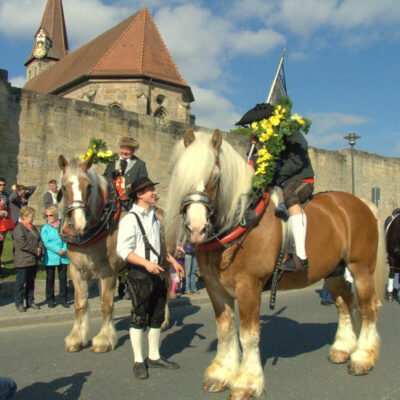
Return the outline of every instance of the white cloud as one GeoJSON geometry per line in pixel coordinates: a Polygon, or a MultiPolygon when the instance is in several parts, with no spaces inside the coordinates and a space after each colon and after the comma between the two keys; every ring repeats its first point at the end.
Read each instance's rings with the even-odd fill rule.
{"type": "Polygon", "coordinates": [[[317,136],[311,133],[312,134],[307,135],[306,139],[307,139],[309,145],[315,147],[324,148],[333,145],[338,148],[343,147],[345,143],[343,138],[343,134],[338,133],[334,133],[325,135],[321,135],[317,136]]]}
{"type": "Polygon", "coordinates": [[[158,27],[180,71],[190,85],[201,84],[205,82],[211,83],[221,78],[224,73],[224,69],[228,64],[228,60],[240,54],[265,54],[275,47],[285,42],[284,36],[270,29],[263,29],[254,31],[237,26],[230,20],[212,14],[210,10],[191,4],[186,4],[173,8],[160,8],[154,16],[158,27]]]}
{"type": "Polygon", "coordinates": [[[234,111],[234,106],[225,98],[219,94],[209,89],[192,86],[193,93],[196,100],[192,106],[192,112],[196,117],[196,125],[198,125],[214,129],[218,128],[225,131],[235,128],[234,124],[242,117],[234,111]]]}
{"type": "Polygon", "coordinates": [[[11,84],[13,87],[17,87],[21,88],[25,85],[26,79],[26,77],[24,76],[16,76],[18,77],[11,78],[9,79],[11,84]]]}
{"type": "Polygon", "coordinates": [[[307,115],[312,121],[311,132],[318,135],[323,134],[334,129],[357,126],[371,122],[371,118],[363,116],[359,116],[350,114],[334,113],[310,113],[307,115]]]}

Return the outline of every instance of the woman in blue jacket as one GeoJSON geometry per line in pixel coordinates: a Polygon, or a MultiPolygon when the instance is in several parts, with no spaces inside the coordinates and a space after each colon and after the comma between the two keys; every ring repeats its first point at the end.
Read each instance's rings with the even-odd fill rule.
{"type": "Polygon", "coordinates": [[[55,271],[58,267],[59,288],[60,292],[60,304],[67,309],[69,306],[67,302],[67,267],[69,263],[69,260],[66,254],[67,248],[66,243],[59,237],[59,226],[60,222],[58,218],[58,212],[56,206],[50,206],[44,211],[48,222],[42,227],[41,234],[45,249],[43,263],[46,268],[46,298],[49,308],[54,308],[56,305],[54,293],[55,271]]]}

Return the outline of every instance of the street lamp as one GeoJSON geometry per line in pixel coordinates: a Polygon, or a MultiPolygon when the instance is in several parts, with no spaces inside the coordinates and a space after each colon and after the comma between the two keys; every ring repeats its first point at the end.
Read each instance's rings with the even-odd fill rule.
{"type": "Polygon", "coordinates": [[[349,143],[351,147],[351,158],[352,178],[352,193],[354,196],[355,190],[354,169],[354,145],[356,144],[356,140],[361,138],[361,136],[359,136],[352,132],[343,138],[347,140],[348,140],[349,143]]]}

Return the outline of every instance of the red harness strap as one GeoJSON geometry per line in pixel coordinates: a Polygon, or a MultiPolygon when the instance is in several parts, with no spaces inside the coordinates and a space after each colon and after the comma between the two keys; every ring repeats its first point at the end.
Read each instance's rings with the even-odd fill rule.
{"type": "MultiPolygon", "coordinates": [[[[231,232],[219,240],[215,239],[209,242],[203,243],[195,246],[196,249],[204,251],[213,250],[220,248],[224,245],[233,242],[246,232],[250,227],[243,227],[239,225],[231,232]]],[[[257,205],[254,210],[259,216],[263,213],[268,203],[270,195],[268,187],[265,195],[260,201],[257,205]]]]}

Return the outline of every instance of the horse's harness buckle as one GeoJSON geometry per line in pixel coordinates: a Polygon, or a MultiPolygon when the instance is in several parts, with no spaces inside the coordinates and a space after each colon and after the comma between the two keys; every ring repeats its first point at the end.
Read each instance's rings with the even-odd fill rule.
{"type": "Polygon", "coordinates": [[[186,207],[191,204],[195,203],[199,203],[203,205],[208,209],[209,215],[213,215],[215,211],[214,204],[214,202],[210,196],[206,193],[198,191],[194,191],[196,192],[191,192],[185,195],[181,203],[180,210],[180,215],[184,215],[186,211],[186,207]]]}

